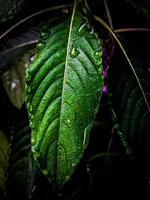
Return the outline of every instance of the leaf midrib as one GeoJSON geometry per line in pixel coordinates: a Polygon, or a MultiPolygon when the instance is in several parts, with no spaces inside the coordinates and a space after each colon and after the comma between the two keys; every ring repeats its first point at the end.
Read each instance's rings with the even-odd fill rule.
{"type": "MultiPolygon", "coordinates": [[[[61,120],[62,110],[64,102],[64,98],[63,100],[65,88],[66,76],[68,75],[66,75],[68,71],[68,64],[69,50],[71,38],[71,35],[73,23],[74,18],[77,4],[77,0],[75,0],[74,3],[72,14],[70,24],[68,39],[67,46],[66,54],[65,63],[64,75],[63,78],[64,76],[62,91],[62,95],[61,93],[62,98],[61,102],[60,115],[60,119],[59,128],[58,135],[57,150],[57,163],[59,163],[59,159],[58,155],[59,149],[59,140],[60,136],[61,124],[61,120]]],[[[58,168],[58,164],[56,164],[57,166],[57,172],[56,177],[58,177],[58,173],[59,169],[58,168]]]]}

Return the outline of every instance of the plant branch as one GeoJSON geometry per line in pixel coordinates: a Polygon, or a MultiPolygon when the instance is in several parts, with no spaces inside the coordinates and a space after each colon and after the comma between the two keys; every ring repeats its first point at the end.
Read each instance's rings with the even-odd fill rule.
{"type": "Polygon", "coordinates": [[[150,32],[150,28],[122,28],[114,30],[115,33],[119,33],[132,32],[150,32]]]}
{"type": "Polygon", "coordinates": [[[113,152],[103,152],[96,154],[90,157],[88,161],[89,162],[90,162],[96,159],[103,157],[108,157],[115,156],[119,157],[121,156],[117,153],[113,152]]]}
{"type": "Polygon", "coordinates": [[[1,56],[11,52],[11,51],[24,47],[34,44],[38,42],[38,39],[34,39],[36,40],[31,40],[31,41],[20,44],[13,47],[5,50],[1,52],[0,51],[1,56]]]}
{"type": "Polygon", "coordinates": [[[112,20],[110,13],[110,12],[107,0],[103,0],[103,1],[105,8],[107,16],[111,29],[113,29],[113,25],[112,20]]]}
{"type": "Polygon", "coordinates": [[[150,112],[150,106],[146,97],[143,89],[137,74],[127,54],[123,46],[118,38],[114,32],[104,21],[104,20],[99,17],[95,15],[93,17],[110,33],[118,44],[123,53],[127,60],[133,72],[138,84],[141,91],[146,104],[149,112],[150,112]]]}

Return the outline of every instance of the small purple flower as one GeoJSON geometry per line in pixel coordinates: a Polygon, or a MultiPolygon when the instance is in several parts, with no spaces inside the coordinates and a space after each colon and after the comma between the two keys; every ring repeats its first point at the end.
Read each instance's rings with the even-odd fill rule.
{"type": "Polygon", "coordinates": [[[107,71],[109,67],[107,64],[107,68],[105,65],[105,68],[103,68],[102,74],[105,79],[107,76],[107,71]]]}
{"type": "Polygon", "coordinates": [[[107,94],[108,90],[106,85],[103,85],[103,86],[102,90],[103,94],[107,94]]]}

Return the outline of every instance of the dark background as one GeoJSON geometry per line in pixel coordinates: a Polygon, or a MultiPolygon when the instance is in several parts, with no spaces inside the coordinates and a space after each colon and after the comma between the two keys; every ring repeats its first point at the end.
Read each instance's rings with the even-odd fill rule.
{"type": "MultiPolygon", "coordinates": [[[[81,161],[71,179],[67,183],[62,190],[54,189],[46,178],[38,172],[34,182],[34,188],[30,197],[30,199],[40,199],[44,200],[55,199],[73,200],[90,199],[105,199],[109,197],[114,198],[130,198],[133,194],[135,199],[137,197],[142,197],[142,199],[150,199],[149,175],[144,174],[146,166],[142,164],[142,159],[137,161],[130,159],[117,136],[113,131],[113,124],[110,111],[108,94],[103,94],[99,111],[97,115],[95,124],[92,130],[89,144],[81,161]],[[93,159],[94,155],[98,155],[97,158],[93,159]]],[[[135,8],[131,6],[131,4],[124,0],[108,0],[109,7],[114,29],[129,27],[149,27],[150,18],[146,16],[135,8]]],[[[119,37],[120,37],[129,56],[138,58],[143,65],[144,66],[150,67],[149,54],[149,50],[150,43],[149,36],[149,32],[135,32],[131,33],[120,33],[119,37]]],[[[9,139],[10,135],[10,130],[13,123],[19,124],[22,119],[26,119],[28,122],[25,106],[20,110],[17,110],[12,104],[7,96],[1,80],[0,85],[0,129],[4,131],[9,139]]],[[[67,4],[73,2],[70,0],[66,1],[58,0],[53,1],[47,0],[40,1],[32,0],[27,0],[21,12],[19,12],[14,18],[1,25],[0,32],[2,33],[21,19],[37,11],[53,6],[65,3],[67,4]]],[[[115,44],[114,56],[111,61],[109,72],[106,81],[106,83],[109,78],[112,85],[108,85],[108,90],[113,93],[117,84],[117,80],[120,72],[120,65],[124,65],[126,61],[117,45],[115,44]]],[[[28,21],[24,24],[15,29],[2,40],[3,43],[16,34],[18,34],[26,29],[26,27],[31,27],[39,22],[39,20],[48,20],[54,14],[47,13],[28,21]]],[[[89,4],[93,13],[101,17],[108,23],[105,8],[102,0],[88,0],[89,4]]],[[[11,188],[8,183],[8,199],[27,199],[24,189],[19,187],[19,182],[11,186],[11,188]]],[[[104,41],[111,37],[108,33],[102,26],[95,23],[94,25],[100,36],[104,41]]],[[[149,157],[145,157],[146,160],[149,164],[149,157]]],[[[7,69],[3,68],[1,74],[7,69]]],[[[142,6],[146,6],[144,2],[142,6]]]]}

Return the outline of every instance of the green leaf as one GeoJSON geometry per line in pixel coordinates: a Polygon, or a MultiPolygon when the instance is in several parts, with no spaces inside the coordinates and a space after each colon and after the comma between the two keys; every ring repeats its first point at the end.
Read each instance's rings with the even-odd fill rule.
{"type": "Polygon", "coordinates": [[[44,38],[37,43],[37,51],[36,58],[27,71],[26,76],[26,103],[30,119],[30,126],[32,130],[32,150],[36,159],[39,163],[43,173],[49,177],[52,183],[62,186],[71,176],[80,160],[87,145],[90,131],[92,127],[96,113],[97,113],[101,96],[102,84],[102,48],[97,35],[89,24],[88,19],[82,16],[80,12],[76,10],[76,3],[73,10],[72,17],[68,16],[63,21],[56,24],[49,30],[41,35],[44,38]]]}
{"type": "Polygon", "coordinates": [[[0,131],[0,191],[4,191],[6,184],[6,176],[8,164],[7,158],[8,148],[8,144],[9,146],[8,140],[4,134],[0,131]]]}
{"type": "Polygon", "coordinates": [[[22,106],[24,102],[24,81],[25,71],[29,64],[29,58],[33,53],[32,49],[21,56],[19,60],[18,60],[13,63],[11,68],[4,73],[3,72],[2,78],[3,84],[8,96],[13,104],[13,105],[19,109],[21,109],[22,106]]]}

